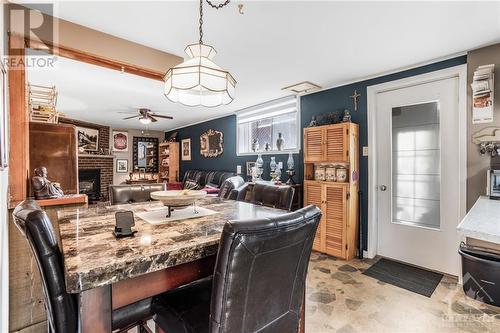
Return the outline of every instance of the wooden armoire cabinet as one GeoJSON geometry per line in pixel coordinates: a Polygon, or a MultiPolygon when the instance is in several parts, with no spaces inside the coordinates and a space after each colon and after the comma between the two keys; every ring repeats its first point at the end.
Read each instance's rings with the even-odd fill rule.
{"type": "Polygon", "coordinates": [[[358,245],[359,216],[358,211],[359,166],[358,141],[358,125],[353,123],[343,123],[331,125],[304,128],[304,205],[313,204],[319,207],[323,213],[313,245],[314,250],[348,260],[356,256],[358,245]],[[347,178],[345,182],[315,179],[315,171],[319,168],[342,168],[347,170],[347,178]]]}
{"type": "Polygon", "coordinates": [[[159,169],[159,182],[167,182],[165,183],[178,182],[179,180],[179,142],[163,142],[159,144],[159,154],[160,158],[159,169]]]}

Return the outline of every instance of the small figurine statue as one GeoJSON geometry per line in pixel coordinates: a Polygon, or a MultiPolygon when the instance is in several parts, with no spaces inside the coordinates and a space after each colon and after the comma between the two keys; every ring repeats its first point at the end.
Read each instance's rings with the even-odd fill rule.
{"type": "Polygon", "coordinates": [[[252,143],[251,148],[253,152],[257,152],[259,149],[259,142],[257,138],[255,138],[252,143]]]}
{"type": "Polygon", "coordinates": [[[318,125],[317,123],[316,116],[312,116],[311,122],[309,123],[308,127],[314,127],[318,125]]]}
{"type": "Polygon", "coordinates": [[[64,195],[63,191],[60,186],[60,184],[56,182],[52,182],[47,179],[47,171],[46,167],[38,167],[34,170],[35,176],[32,177],[31,182],[34,193],[35,199],[49,199],[61,197],[64,195]]]}
{"type": "Polygon", "coordinates": [[[351,122],[351,118],[350,111],[347,109],[344,110],[344,115],[342,121],[343,122],[351,122]]]}

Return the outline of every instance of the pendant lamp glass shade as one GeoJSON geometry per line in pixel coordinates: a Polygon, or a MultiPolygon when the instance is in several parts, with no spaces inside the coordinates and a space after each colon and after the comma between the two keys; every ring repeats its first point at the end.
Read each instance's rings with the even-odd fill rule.
{"type": "Polygon", "coordinates": [[[165,88],[164,92],[169,100],[189,106],[197,106],[214,107],[231,103],[234,98],[234,95],[236,82],[232,75],[215,64],[212,60],[216,54],[215,49],[211,46],[200,43],[187,46],[185,50],[189,58],[182,63],[168,70],[164,78],[165,84],[165,88]]]}

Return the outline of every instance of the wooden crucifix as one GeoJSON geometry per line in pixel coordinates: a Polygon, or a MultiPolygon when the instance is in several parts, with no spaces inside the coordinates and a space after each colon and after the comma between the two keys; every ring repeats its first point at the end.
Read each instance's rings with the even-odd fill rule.
{"type": "Polygon", "coordinates": [[[358,93],[356,89],[353,94],[349,97],[352,98],[354,103],[354,110],[357,111],[358,109],[358,98],[362,95],[358,93]]]}

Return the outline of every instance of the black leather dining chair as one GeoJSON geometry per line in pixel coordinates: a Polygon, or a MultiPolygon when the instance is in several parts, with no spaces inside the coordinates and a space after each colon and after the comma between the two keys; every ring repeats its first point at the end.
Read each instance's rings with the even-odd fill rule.
{"type": "Polygon", "coordinates": [[[124,204],[140,202],[146,202],[152,200],[150,194],[155,191],[163,191],[167,189],[164,183],[156,183],[154,184],[116,185],[109,185],[109,198],[111,205],[120,204],[124,204]]]}
{"type": "MultiPolygon", "coordinates": [[[[67,293],[65,286],[63,258],[57,242],[54,230],[51,222],[47,215],[34,200],[26,200],[18,205],[13,212],[14,221],[17,227],[26,238],[31,249],[41,276],[49,333],[76,333],[78,329],[78,322],[79,318],[76,295],[67,293]]],[[[124,331],[131,327],[138,325],[145,326],[145,319],[151,318],[151,299],[147,299],[113,311],[112,318],[112,324],[113,330],[124,331]]]]}
{"type": "Polygon", "coordinates": [[[249,196],[246,192],[249,190],[249,186],[245,186],[238,195],[237,201],[246,201],[257,205],[261,205],[281,209],[290,211],[293,203],[294,192],[294,188],[289,186],[280,186],[255,183],[249,196]]]}
{"type": "Polygon", "coordinates": [[[236,200],[238,196],[238,190],[245,184],[245,180],[240,176],[234,176],[226,179],[222,184],[220,188],[220,190],[218,194],[218,197],[225,199],[236,200]]]}
{"type": "Polygon", "coordinates": [[[316,207],[311,205],[297,211],[272,218],[228,222],[223,229],[213,279],[198,281],[158,296],[153,301],[154,319],[159,332],[174,333],[231,333],[235,332],[254,333],[294,333],[298,331],[305,288],[306,275],[314,237],[322,212],[316,207]]]}

